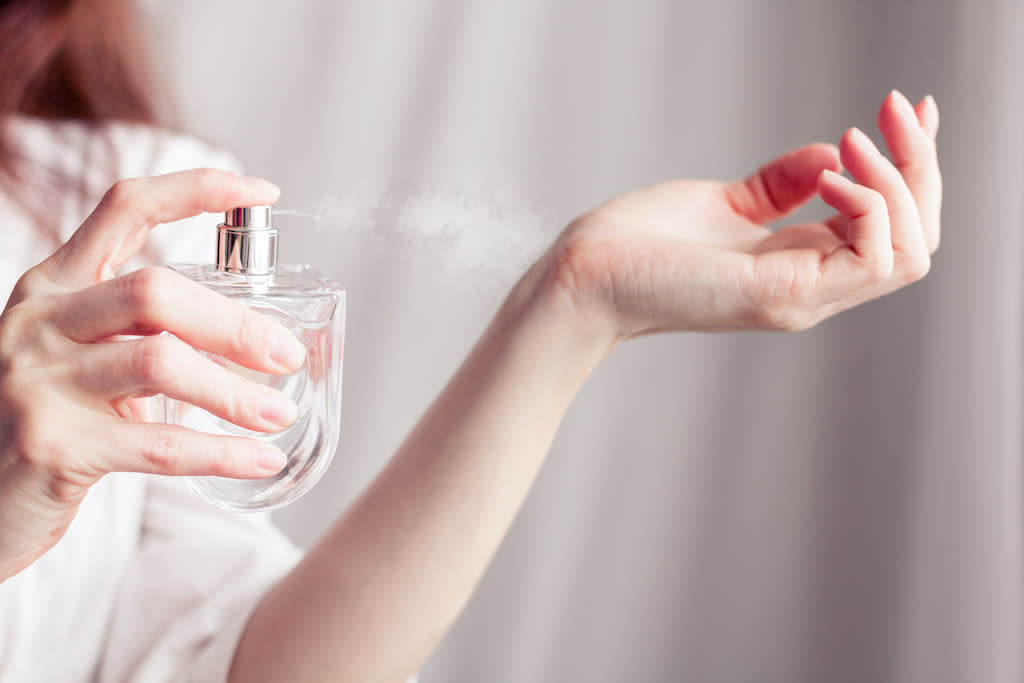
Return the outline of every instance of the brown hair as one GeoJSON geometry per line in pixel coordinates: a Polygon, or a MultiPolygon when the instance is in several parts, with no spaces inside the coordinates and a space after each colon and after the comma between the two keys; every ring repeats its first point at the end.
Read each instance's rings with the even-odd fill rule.
{"type": "MultiPolygon", "coordinates": [[[[17,114],[48,119],[72,119],[96,125],[112,120],[156,124],[159,120],[140,19],[132,0],[0,0],[0,126],[0,187],[11,190],[25,182],[25,162],[7,136],[7,120],[17,114]]],[[[76,179],[50,178],[60,187],[73,188],[76,179]]]]}

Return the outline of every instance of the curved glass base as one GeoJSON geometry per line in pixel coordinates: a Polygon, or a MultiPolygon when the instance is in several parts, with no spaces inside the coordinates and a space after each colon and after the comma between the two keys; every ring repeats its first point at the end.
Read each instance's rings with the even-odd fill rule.
{"type": "Polygon", "coordinates": [[[284,297],[254,296],[248,291],[244,304],[281,324],[293,332],[307,349],[305,364],[295,372],[285,375],[256,372],[214,354],[202,353],[220,365],[248,379],[273,388],[292,398],[298,407],[298,418],[294,424],[279,432],[269,434],[245,429],[192,405],[169,398],[165,398],[165,421],[205,433],[249,438],[276,446],[287,455],[287,464],[279,473],[264,479],[245,480],[220,477],[195,477],[187,479],[188,486],[202,498],[215,506],[235,511],[266,511],[276,509],[294,501],[312,488],[322,476],[333,458],[339,435],[343,331],[344,325],[344,295],[331,292],[330,296],[310,297],[289,300],[284,297]],[[307,315],[295,315],[296,309],[307,315]]]}

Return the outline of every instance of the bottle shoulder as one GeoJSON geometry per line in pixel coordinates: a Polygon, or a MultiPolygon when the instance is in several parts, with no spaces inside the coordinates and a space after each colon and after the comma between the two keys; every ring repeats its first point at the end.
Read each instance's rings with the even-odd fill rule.
{"type": "Polygon", "coordinates": [[[213,264],[193,264],[169,263],[163,265],[193,280],[229,296],[241,296],[253,294],[264,296],[329,296],[333,297],[344,296],[344,289],[337,283],[327,278],[307,265],[279,265],[274,273],[265,275],[236,274],[220,270],[213,264]]]}

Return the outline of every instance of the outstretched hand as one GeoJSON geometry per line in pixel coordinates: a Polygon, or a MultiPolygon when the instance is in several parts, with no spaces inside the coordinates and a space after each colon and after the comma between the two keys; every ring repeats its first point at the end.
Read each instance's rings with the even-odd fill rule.
{"type": "Polygon", "coordinates": [[[859,128],[846,130],[838,146],[818,143],[799,148],[771,162],[745,180],[732,182],[674,181],[622,196],[575,220],[563,234],[555,247],[558,281],[577,307],[598,315],[616,340],[663,330],[805,329],[840,311],[891,292],[926,275],[939,240],[941,181],[935,146],[939,110],[930,96],[914,106],[895,90],[881,104],[877,122],[893,160],[888,160],[859,128]],[[765,225],[787,216],[817,194],[838,213],[826,221],[787,226],[773,232],[765,225]],[[849,171],[853,181],[838,173],[843,167],[849,171]]]}

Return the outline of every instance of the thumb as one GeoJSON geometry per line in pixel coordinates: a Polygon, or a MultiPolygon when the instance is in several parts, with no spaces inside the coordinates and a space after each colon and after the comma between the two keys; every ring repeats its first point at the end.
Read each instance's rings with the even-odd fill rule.
{"type": "Polygon", "coordinates": [[[727,183],[724,187],[726,198],[735,211],[754,223],[768,223],[786,216],[814,196],[817,190],[818,177],[823,169],[838,171],[842,168],[838,149],[834,144],[814,143],[791,151],[761,167],[758,171],[745,179],[727,183]]]}

